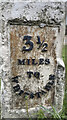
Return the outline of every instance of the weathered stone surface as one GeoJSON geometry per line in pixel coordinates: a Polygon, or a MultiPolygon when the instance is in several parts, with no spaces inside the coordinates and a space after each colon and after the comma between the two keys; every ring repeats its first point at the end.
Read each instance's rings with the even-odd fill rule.
{"type": "MultiPolygon", "coordinates": [[[[33,97],[32,103],[30,99],[29,101],[29,105],[30,107],[34,107],[35,103],[37,105],[44,104],[42,100],[42,99],[46,99],[44,98],[47,93],[43,93],[45,92],[48,92],[49,87],[48,87],[44,89],[44,88],[50,81],[49,79],[50,75],[54,75],[55,74],[54,70],[55,71],[56,60],[55,49],[54,43],[56,38],[56,33],[57,35],[58,30],[57,28],[53,28],[49,27],[41,28],[37,26],[23,26],[11,25],[10,35],[11,51],[11,75],[13,79],[12,82],[13,80],[13,86],[15,86],[19,84],[21,89],[22,90],[27,93],[29,93],[28,97],[31,97],[31,99],[33,97]],[[28,35],[27,38],[31,36],[31,44],[33,44],[32,50],[28,51],[22,51],[22,50],[24,46],[25,41],[23,41],[25,35],[28,35]],[[44,43],[45,44],[49,46],[47,48],[45,45],[47,51],[43,52],[42,52],[44,43]],[[40,39],[41,43],[42,43],[44,39],[44,41],[43,45],[42,45],[37,43],[38,39],[37,39],[39,35],[40,39]],[[17,79],[19,80],[15,82],[14,80],[17,79]],[[41,98],[41,100],[39,99],[38,101],[38,98],[41,98]],[[45,95],[43,97],[42,93],[43,94],[45,95]],[[33,95],[31,96],[31,92],[33,95]],[[39,47],[41,45],[40,49],[39,47]],[[20,77],[17,78],[17,77],[18,76],[20,77]],[[37,93],[38,92],[40,93],[37,93]]],[[[18,100],[14,101],[15,108],[16,107],[19,106],[20,108],[25,108],[24,103],[25,105],[25,101],[24,96],[23,98],[22,105],[22,107],[20,103],[20,106],[19,105],[19,103],[17,103],[17,106],[16,106],[16,102],[18,101],[20,102],[19,98],[18,96],[18,100]]],[[[52,81],[51,80],[52,86],[54,81],[52,81]]],[[[29,46],[29,45],[25,47],[27,47],[28,50],[29,46]]],[[[19,88],[19,92],[20,94],[20,90],[19,88]]],[[[22,96],[27,95],[25,94],[26,93],[22,96]]],[[[51,99],[51,101],[50,104],[52,101],[51,99]]],[[[54,78],[53,80],[55,80],[54,78]]],[[[14,99],[16,99],[15,97],[14,99]]]]}
{"type": "Polygon", "coordinates": [[[26,111],[25,101],[24,96],[28,94],[28,103],[29,113],[32,117],[32,114],[40,109],[40,104],[44,105],[45,107],[50,108],[50,104],[54,104],[57,105],[58,112],[62,109],[64,92],[64,83],[65,67],[63,62],[61,58],[61,55],[64,37],[64,33],[65,27],[64,28],[65,8],[64,3],[58,2],[54,3],[54,2],[50,3],[44,2],[20,2],[14,3],[6,2],[2,2],[1,5],[1,9],[2,19],[1,17],[2,23],[2,27],[1,34],[2,32],[1,38],[2,36],[1,47],[2,51],[1,58],[1,70],[0,70],[2,74],[2,117],[7,118],[17,118],[28,117],[26,111]],[[41,51],[43,50],[42,46],[44,43],[48,44],[47,50],[45,53],[41,51]],[[30,36],[33,36],[30,40],[32,42],[26,43],[26,39],[30,36]],[[50,81],[54,83],[48,83],[51,84],[49,88],[46,86],[49,81],[50,81]],[[48,66],[46,61],[44,60],[48,58],[50,61],[48,66]],[[41,63],[39,66],[42,57],[44,64],[41,63]],[[39,39],[42,43],[36,44],[39,39]],[[28,74],[29,71],[33,72],[30,77],[29,72],[28,74]],[[56,76],[54,77],[53,75],[51,79],[51,74],[56,76]],[[24,60],[25,63],[22,62],[23,58],[24,60]],[[41,46],[38,50],[39,45],[41,45],[41,46]],[[27,38],[24,38],[24,36],[27,36],[27,38]],[[28,51],[25,51],[25,49],[28,49],[28,51]],[[35,72],[39,72],[37,74],[37,76],[35,72]],[[42,90],[45,91],[45,96],[44,93],[42,90]],[[61,98],[61,102],[59,102],[60,100],[61,98]],[[30,51],[29,49],[31,46],[30,51]],[[39,38],[40,35],[40,40],[39,38]],[[42,41],[45,40],[44,42],[42,41]],[[37,63],[36,65],[34,64],[37,63]],[[20,94],[19,96],[17,95],[20,94]]]}
{"type": "Polygon", "coordinates": [[[33,2],[29,2],[31,3],[27,2],[19,3],[18,2],[14,4],[14,3],[9,4],[9,2],[5,3],[2,3],[2,14],[4,14],[4,16],[2,15],[4,21],[5,19],[8,20],[14,19],[14,21],[18,21],[18,19],[25,21],[41,21],[47,24],[51,23],[60,24],[61,20],[62,22],[64,17],[64,11],[63,13],[64,9],[64,3],[59,2],[57,3],[53,3],[49,2],[49,6],[45,1],[45,5],[42,1],[41,5],[40,2],[35,2],[37,3],[33,2]],[[7,8],[7,13],[6,11],[7,8]],[[34,14],[31,14],[32,13],[34,14]]]}

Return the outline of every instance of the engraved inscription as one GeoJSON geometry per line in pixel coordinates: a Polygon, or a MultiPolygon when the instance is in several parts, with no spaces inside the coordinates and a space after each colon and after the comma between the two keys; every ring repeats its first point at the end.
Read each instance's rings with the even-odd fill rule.
{"type": "MultiPolygon", "coordinates": [[[[33,103],[35,104],[39,104],[37,100],[37,99],[39,100],[43,97],[45,96],[46,99],[46,94],[48,95],[47,93],[52,90],[55,80],[55,59],[54,42],[56,40],[52,38],[56,38],[55,35],[55,29],[53,29],[50,27],[39,28],[39,26],[25,26],[19,25],[21,26],[15,25],[11,25],[10,39],[11,45],[10,43],[11,53],[11,73],[12,79],[11,77],[13,92],[15,93],[13,94],[14,96],[17,95],[20,103],[20,97],[22,97],[23,104],[24,104],[26,96],[34,101],[33,103]]],[[[15,101],[17,101],[16,97],[15,96],[15,101]]],[[[32,106],[33,104],[32,105],[29,106],[32,106]]]]}

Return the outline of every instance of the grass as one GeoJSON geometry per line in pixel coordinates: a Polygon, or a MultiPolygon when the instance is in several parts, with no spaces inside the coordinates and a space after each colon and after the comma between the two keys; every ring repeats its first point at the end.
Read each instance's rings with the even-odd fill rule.
{"type": "MultiPolygon", "coordinates": [[[[63,109],[61,114],[63,114],[61,115],[62,119],[67,119],[67,45],[66,45],[63,47],[62,56],[65,64],[65,68],[66,68],[66,75],[65,75],[66,77],[65,77],[65,96],[64,96],[64,104],[63,104],[63,109]]],[[[46,116],[44,114],[42,110],[39,111],[38,113],[38,118],[46,118],[46,116]]],[[[53,116],[61,117],[60,116],[58,116],[59,114],[56,113],[55,109],[53,108],[54,113],[53,116]]],[[[29,105],[27,104],[27,99],[26,99],[26,110],[27,110],[27,114],[29,118],[29,114],[28,114],[28,107],[27,106],[29,105]]],[[[1,88],[1,80],[0,80],[0,88],[1,88]]],[[[1,114],[1,113],[0,114],[1,114]]],[[[1,115],[0,115],[1,116],[1,115]]],[[[60,120],[60,119],[59,120],[60,120]]]]}
{"type": "Polygon", "coordinates": [[[63,111],[64,116],[67,117],[67,46],[66,44],[63,48],[62,55],[65,65],[65,72],[66,70],[65,77],[65,94],[64,98],[63,111]]]}
{"type": "Polygon", "coordinates": [[[0,91],[1,89],[1,78],[0,80],[0,91]]]}
{"type": "Polygon", "coordinates": [[[45,113],[45,111],[51,114],[52,118],[54,118],[60,120],[65,120],[63,119],[67,120],[67,46],[66,44],[63,48],[62,53],[62,57],[65,64],[65,72],[66,70],[65,77],[65,92],[64,99],[63,108],[61,112],[59,113],[57,113],[56,109],[52,106],[51,106],[53,111],[51,112],[47,109],[45,107],[41,106],[44,110],[43,112],[43,110],[39,110],[38,114],[37,112],[38,118],[42,118],[40,119],[45,118],[47,118],[44,113],[45,113]]]}
{"type": "MultiPolygon", "coordinates": [[[[52,108],[52,112],[44,107],[42,106],[40,107],[44,109],[45,110],[40,109],[36,114],[38,119],[37,120],[43,119],[44,117],[44,119],[47,118],[48,118],[45,114],[45,112],[50,113],[53,119],[64,120],[64,119],[67,120],[67,74],[64,76],[66,76],[65,79],[65,91],[64,102],[62,111],[59,113],[56,111],[55,107],[51,106],[52,108]]],[[[67,46],[66,44],[63,48],[62,55],[63,60],[65,64],[66,74],[67,72],[67,46]]],[[[26,99],[26,109],[28,117],[29,117],[28,109],[27,98],[26,99]]]]}
{"type": "MultiPolygon", "coordinates": [[[[1,102],[0,104],[0,119],[1,117],[1,102]]],[[[0,91],[1,89],[1,78],[0,80],[0,91]]]]}

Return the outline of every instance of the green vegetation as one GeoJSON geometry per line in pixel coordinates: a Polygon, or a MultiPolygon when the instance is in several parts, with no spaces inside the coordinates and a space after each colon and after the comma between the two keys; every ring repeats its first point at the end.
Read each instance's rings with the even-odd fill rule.
{"type": "Polygon", "coordinates": [[[0,80],[0,90],[1,88],[1,78],[0,80]]]}
{"type": "MultiPolygon", "coordinates": [[[[65,68],[66,68],[66,77],[65,77],[66,79],[65,79],[65,96],[64,96],[64,104],[63,104],[63,110],[61,111],[61,113],[57,113],[57,111],[56,111],[55,107],[52,106],[52,109],[54,111],[51,112],[47,109],[45,107],[41,106],[41,108],[43,108],[43,110],[41,109],[36,114],[38,119],[48,118],[45,116],[45,112],[50,113],[51,116],[52,116],[52,118],[54,118],[59,120],[67,119],[67,45],[66,45],[63,47],[62,56],[65,64],[65,68]]],[[[27,111],[27,116],[29,117],[29,112],[28,112],[28,98],[27,97],[25,97],[26,111],[27,111]]],[[[1,80],[0,80],[0,87],[1,87],[1,80]]],[[[1,114],[1,113],[0,113],[1,114]]],[[[1,115],[0,116],[1,116],[1,115]]],[[[31,120],[31,119],[30,119],[31,120]]]]}
{"type": "MultiPolygon", "coordinates": [[[[43,112],[45,113],[46,110],[46,112],[49,112],[51,114],[52,118],[56,118],[57,119],[58,118],[60,120],[66,119],[67,120],[67,46],[66,44],[63,48],[62,55],[63,60],[65,64],[65,89],[64,102],[62,111],[59,113],[58,114],[56,110],[52,105],[52,108],[53,112],[50,112],[49,110],[42,106],[42,108],[44,108],[45,111],[37,112],[39,113],[38,116],[38,118],[42,118],[39,116],[43,115],[43,112]]],[[[43,119],[43,116],[42,117],[43,119]]],[[[45,118],[45,117],[44,116],[44,118],[45,118]]]]}
{"type": "MultiPolygon", "coordinates": [[[[60,120],[65,120],[63,119],[67,120],[67,74],[65,75],[66,76],[65,79],[65,91],[64,102],[62,111],[59,113],[56,111],[55,107],[51,106],[52,108],[52,112],[44,107],[42,106],[39,107],[43,108],[39,110],[36,114],[36,115],[38,119],[39,120],[44,118],[44,120],[45,120],[45,118],[49,119],[45,114],[46,112],[50,114],[51,118],[57,119],[60,120]],[[43,110],[42,111],[42,109],[43,109],[43,110]]],[[[67,73],[67,46],[66,44],[63,48],[62,55],[63,59],[65,64],[66,72],[67,73]]],[[[28,117],[29,117],[28,108],[28,103],[27,102],[28,102],[26,97],[26,108],[26,109],[28,117]]],[[[30,118],[30,120],[31,120],[31,119],[30,118]]]]}
{"type": "Polygon", "coordinates": [[[29,118],[28,106],[28,96],[25,96],[25,102],[26,110],[28,118],[29,118]]]}
{"type": "Polygon", "coordinates": [[[65,92],[64,101],[63,110],[63,114],[67,119],[67,46],[66,44],[63,48],[62,56],[65,64],[65,72],[66,70],[65,79],[65,92]]]}
{"type": "Polygon", "coordinates": [[[56,108],[51,105],[52,109],[52,111],[49,110],[42,106],[40,107],[43,108],[38,111],[39,114],[36,115],[38,115],[38,119],[41,118],[45,118],[49,119],[49,116],[44,115],[47,113],[45,112],[49,113],[52,119],[54,118],[55,119],[62,120],[61,115],[62,114],[59,114],[56,110],[56,108]],[[42,109],[43,109],[43,110],[42,111],[42,109]]]}
{"type": "MultiPolygon", "coordinates": [[[[0,118],[1,118],[1,103],[0,103],[0,118]]],[[[0,90],[1,90],[1,79],[0,79],[0,90]]],[[[0,94],[1,94],[1,93],[0,94]]],[[[1,95],[0,95],[1,96],[1,95]]],[[[1,98],[0,98],[1,99],[1,98]]]]}

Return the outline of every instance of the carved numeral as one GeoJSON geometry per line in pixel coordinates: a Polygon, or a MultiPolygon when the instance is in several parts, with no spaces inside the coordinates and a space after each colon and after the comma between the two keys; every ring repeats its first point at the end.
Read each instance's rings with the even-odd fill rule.
{"type": "Polygon", "coordinates": [[[47,50],[48,45],[49,44],[45,43],[44,42],[42,52],[46,52],[47,50]]]}
{"type": "Polygon", "coordinates": [[[30,41],[32,37],[30,36],[24,36],[23,41],[25,41],[26,39],[26,41],[25,45],[29,45],[31,47],[27,48],[25,47],[27,46],[23,46],[22,51],[31,51],[33,48],[33,42],[30,41]]]}
{"type": "Polygon", "coordinates": [[[41,44],[40,37],[41,36],[37,36],[38,39],[37,44],[41,44]]]}
{"type": "Polygon", "coordinates": [[[43,44],[45,40],[43,40],[41,44],[40,42],[40,44],[38,48],[39,50],[43,44]]]}
{"type": "Polygon", "coordinates": [[[40,38],[41,37],[37,36],[38,39],[37,44],[39,44],[38,50],[39,49],[42,47],[41,53],[42,52],[46,52],[47,50],[48,45],[45,41],[44,39],[41,44],[40,38]]]}
{"type": "MultiPolygon", "coordinates": [[[[32,37],[33,36],[24,36],[23,41],[25,41],[26,39],[26,41],[25,45],[29,45],[31,47],[27,48],[26,46],[23,46],[22,51],[31,51],[33,48],[33,42],[31,41],[32,37]]],[[[39,49],[42,47],[41,53],[42,52],[46,52],[47,50],[48,44],[43,42],[45,41],[44,39],[41,43],[40,38],[40,36],[37,36],[37,41],[38,39],[37,44],[39,44],[38,50],[39,49]]]]}

